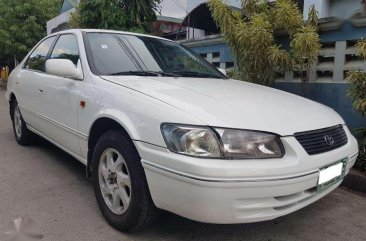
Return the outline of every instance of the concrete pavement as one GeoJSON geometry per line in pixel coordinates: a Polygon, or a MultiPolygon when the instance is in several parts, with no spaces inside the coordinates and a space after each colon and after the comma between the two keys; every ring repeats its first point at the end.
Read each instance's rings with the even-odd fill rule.
{"type": "Polygon", "coordinates": [[[30,217],[35,221],[45,240],[53,241],[78,240],[98,241],[107,240],[260,240],[272,241],[279,240],[310,240],[314,241],[337,240],[366,240],[366,195],[355,193],[343,188],[339,188],[335,191],[317,202],[299,211],[272,221],[251,224],[233,225],[213,225],[194,222],[169,213],[164,213],[155,225],[140,233],[134,234],[123,234],[110,227],[101,215],[96,203],[91,183],[86,179],[84,167],[75,159],[45,141],[41,141],[36,145],[29,147],[22,147],[17,144],[14,138],[8,113],[8,105],[5,100],[4,91],[0,89],[0,240],[6,240],[5,234],[11,221],[20,217],[30,217]]]}

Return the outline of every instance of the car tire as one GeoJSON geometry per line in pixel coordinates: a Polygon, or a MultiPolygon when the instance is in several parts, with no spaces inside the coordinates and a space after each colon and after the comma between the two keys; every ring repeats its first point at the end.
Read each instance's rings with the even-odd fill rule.
{"type": "Polygon", "coordinates": [[[131,140],[118,130],[110,130],[103,134],[98,141],[94,150],[92,162],[93,171],[92,175],[96,199],[103,215],[110,224],[118,230],[126,232],[140,230],[146,227],[155,220],[159,212],[152,200],[143,168],[141,164],[141,159],[131,140]]]}
{"type": "Polygon", "coordinates": [[[18,104],[16,100],[14,100],[13,102],[12,100],[10,112],[13,125],[13,129],[14,133],[17,143],[23,146],[34,144],[37,138],[36,134],[35,134],[28,129],[26,123],[23,118],[20,111],[18,104]]]}

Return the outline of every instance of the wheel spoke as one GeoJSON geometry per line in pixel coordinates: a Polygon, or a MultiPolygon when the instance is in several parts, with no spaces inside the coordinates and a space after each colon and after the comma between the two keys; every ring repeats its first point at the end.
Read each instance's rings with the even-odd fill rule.
{"type": "Polygon", "coordinates": [[[121,186],[126,186],[130,188],[131,188],[131,181],[129,176],[121,172],[118,172],[117,175],[117,180],[118,184],[124,184],[121,186]]]}
{"type": "Polygon", "coordinates": [[[112,170],[116,171],[121,169],[123,164],[124,164],[124,160],[123,159],[119,154],[117,159],[113,164],[111,168],[112,170]]]}
{"type": "Polygon", "coordinates": [[[121,207],[120,202],[121,199],[120,198],[118,194],[116,193],[118,192],[114,192],[112,195],[112,208],[116,211],[118,212],[121,207]]]}
{"type": "Polygon", "coordinates": [[[110,195],[114,194],[113,193],[112,189],[110,187],[106,182],[104,185],[100,185],[100,186],[103,196],[110,195]]]}
{"type": "Polygon", "coordinates": [[[114,164],[113,154],[115,154],[111,151],[108,151],[106,154],[106,166],[108,169],[112,169],[112,168],[114,164]]]}
{"type": "Polygon", "coordinates": [[[108,180],[108,172],[106,168],[102,166],[100,168],[100,174],[101,174],[103,179],[106,184],[108,180]]]}
{"type": "Polygon", "coordinates": [[[129,206],[130,200],[131,199],[128,195],[125,189],[126,188],[121,188],[120,190],[119,188],[118,195],[122,202],[124,207],[125,208],[129,206]]]}

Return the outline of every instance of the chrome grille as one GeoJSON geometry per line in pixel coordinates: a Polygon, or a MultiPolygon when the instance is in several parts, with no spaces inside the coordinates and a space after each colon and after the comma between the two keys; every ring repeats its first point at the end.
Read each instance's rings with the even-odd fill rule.
{"type": "Polygon", "coordinates": [[[294,135],[295,137],[303,147],[309,155],[313,155],[322,153],[330,151],[338,148],[346,144],[348,140],[345,132],[342,125],[338,125],[336,126],[322,129],[311,131],[295,133],[294,135]]]}

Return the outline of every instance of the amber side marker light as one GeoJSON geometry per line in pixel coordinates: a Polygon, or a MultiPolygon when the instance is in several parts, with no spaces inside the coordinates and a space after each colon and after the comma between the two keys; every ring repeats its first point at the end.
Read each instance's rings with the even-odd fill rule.
{"type": "Polygon", "coordinates": [[[85,108],[86,106],[86,102],[84,101],[80,101],[80,106],[81,108],[85,108]]]}

